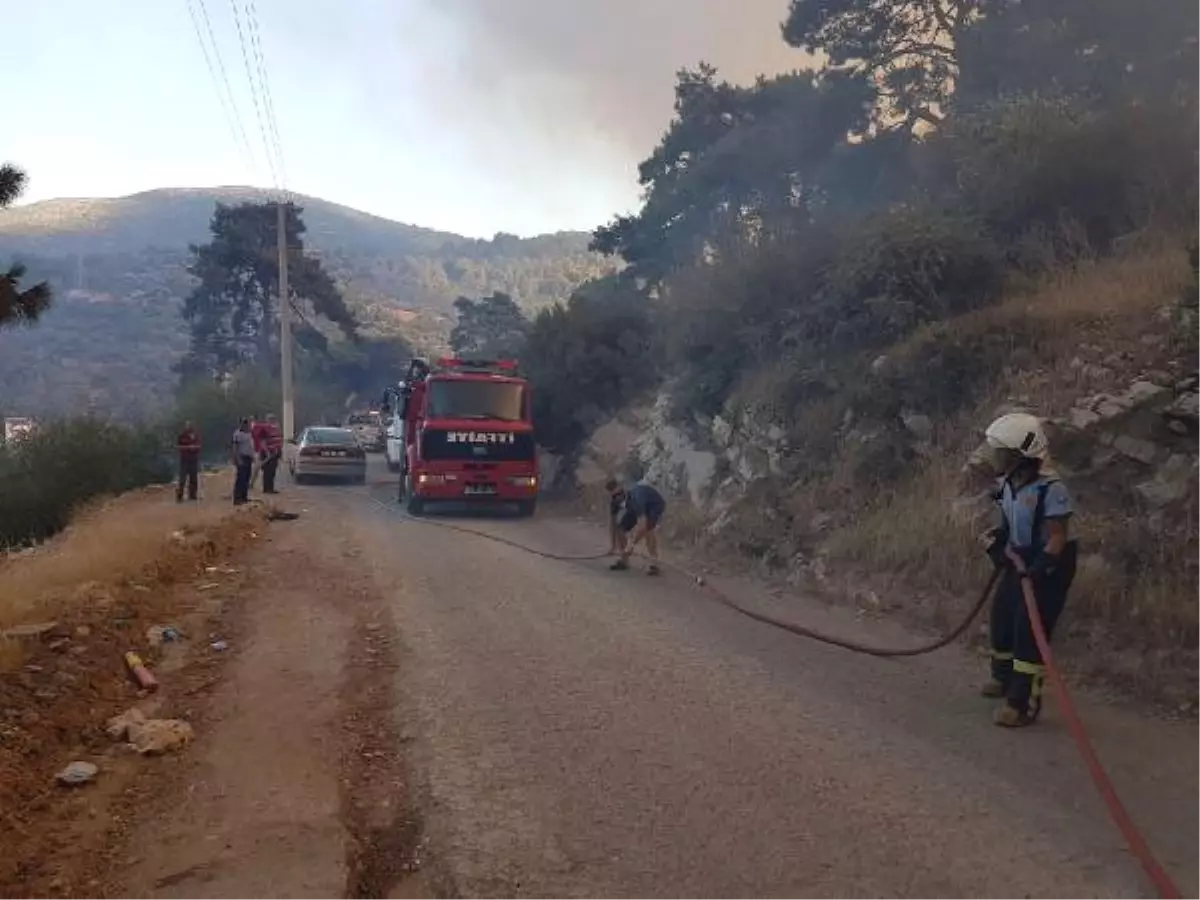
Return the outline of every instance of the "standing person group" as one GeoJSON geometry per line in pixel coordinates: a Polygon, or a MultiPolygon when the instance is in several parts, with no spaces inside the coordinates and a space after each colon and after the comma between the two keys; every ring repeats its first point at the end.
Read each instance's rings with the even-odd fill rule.
{"type": "Polygon", "coordinates": [[[274,414],[269,414],[263,419],[242,418],[231,440],[231,460],[236,470],[233,500],[235,505],[246,503],[259,471],[263,474],[263,494],[276,494],[275,480],[282,455],[283,443],[282,434],[274,414]]]}

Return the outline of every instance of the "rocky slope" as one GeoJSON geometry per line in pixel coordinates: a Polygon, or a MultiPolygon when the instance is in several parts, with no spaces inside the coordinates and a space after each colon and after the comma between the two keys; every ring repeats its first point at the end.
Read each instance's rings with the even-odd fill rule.
{"type": "MultiPolygon", "coordinates": [[[[753,562],[792,583],[823,586],[856,598],[875,611],[892,606],[908,615],[940,624],[944,596],[975,591],[987,572],[974,539],[993,516],[978,445],[983,426],[995,415],[1021,408],[1046,418],[1057,467],[1079,506],[1076,527],[1084,551],[1068,628],[1069,644],[1095,651],[1082,667],[1179,704],[1194,703],[1196,660],[1198,382],[1192,319],[1180,320],[1179,288],[1187,283],[1180,255],[1168,254],[1169,262],[1138,259],[1099,265],[989,314],[985,322],[958,322],[959,333],[974,327],[996,328],[997,317],[1033,309],[1042,332],[1036,344],[1015,350],[992,376],[992,387],[965,413],[945,418],[932,408],[903,408],[894,419],[877,418],[850,404],[824,404],[791,421],[779,421],[761,396],[743,396],[712,419],[672,420],[669,387],[596,431],[575,474],[583,486],[595,485],[613,471],[644,478],[672,493],[677,539],[694,540],[753,562]],[[1058,320],[1049,300],[1061,303],[1076,297],[1095,307],[1058,320]],[[1100,309],[1105,284],[1115,284],[1124,313],[1100,309]],[[1164,267],[1173,275],[1156,282],[1164,267]]],[[[897,347],[864,370],[858,397],[928,381],[928,367],[905,368],[906,347],[897,347]]]]}

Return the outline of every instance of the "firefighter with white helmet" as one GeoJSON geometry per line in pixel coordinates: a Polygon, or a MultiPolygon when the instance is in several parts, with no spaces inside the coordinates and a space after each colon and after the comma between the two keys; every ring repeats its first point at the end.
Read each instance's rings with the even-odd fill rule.
{"type": "Polygon", "coordinates": [[[1047,437],[1040,418],[1027,413],[1011,413],[998,418],[987,427],[985,437],[999,481],[995,496],[1001,515],[1001,525],[987,534],[989,557],[1004,571],[993,601],[990,627],[992,651],[991,678],[983,689],[984,696],[1005,699],[993,718],[997,726],[1018,727],[1034,723],[1040,711],[1043,685],[1043,661],[1033,634],[1023,597],[1022,582],[1030,580],[1048,640],[1062,611],[1075,570],[1077,543],[1069,537],[1068,526],[1073,510],[1069,493],[1052,468],[1047,437]]]}

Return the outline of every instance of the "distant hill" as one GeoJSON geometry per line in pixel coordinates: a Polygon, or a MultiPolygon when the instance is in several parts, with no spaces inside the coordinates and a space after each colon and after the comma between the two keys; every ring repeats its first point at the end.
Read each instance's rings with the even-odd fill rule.
{"type": "MultiPolygon", "coordinates": [[[[56,306],[36,328],[0,333],[0,413],[45,415],[87,408],[125,416],[167,403],[174,382],[170,367],[186,349],[186,335],[178,310],[192,283],[185,271],[189,244],[205,242],[215,204],[273,200],[274,193],[250,187],[158,189],[119,198],[54,199],[0,211],[0,267],[17,258],[29,267],[31,278],[49,280],[56,291],[56,306]]],[[[438,350],[452,325],[452,303],[459,295],[478,296],[497,290],[508,292],[529,312],[566,298],[579,283],[612,270],[612,262],[587,251],[587,233],[563,232],[526,238],[501,233],[486,241],[393,221],[314,197],[295,195],[306,225],[305,245],[322,259],[370,333],[402,333],[420,347],[438,350]]]]}

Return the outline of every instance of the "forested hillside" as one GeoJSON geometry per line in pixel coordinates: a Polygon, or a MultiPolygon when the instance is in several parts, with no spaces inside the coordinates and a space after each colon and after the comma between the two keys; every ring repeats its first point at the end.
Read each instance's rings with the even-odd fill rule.
{"type": "MultiPolygon", "coordinates": [[[[28,281],[48,280],[57,299],[38,327],[0,332],[0,409],[13,414],[45,415],[85,410],[128,417],[156,410],[168,401],[178,380],[171,370],[188,346],[180,305],[194,282],[186,273],[189,244],[205,241],[215,204],[269,200],[268,192],[245,188],[223,189],[164,189],[116,199],[53,200],[0,211],[0,266],[15,258],[28,265],[28,281]]],[[[368,337],[401,334],[419,347],[442,348],[453,323],[453,303],[457,298],[502,290],[530,312],[567,297],[578,284],[613,268],[613,263],[587,251],[587,234],[561,233],[524,239],[502,233],[489,240],[477,240],[386,220],[319,199],[301,196],[308,247],[336,280],[368,337]]]]}

